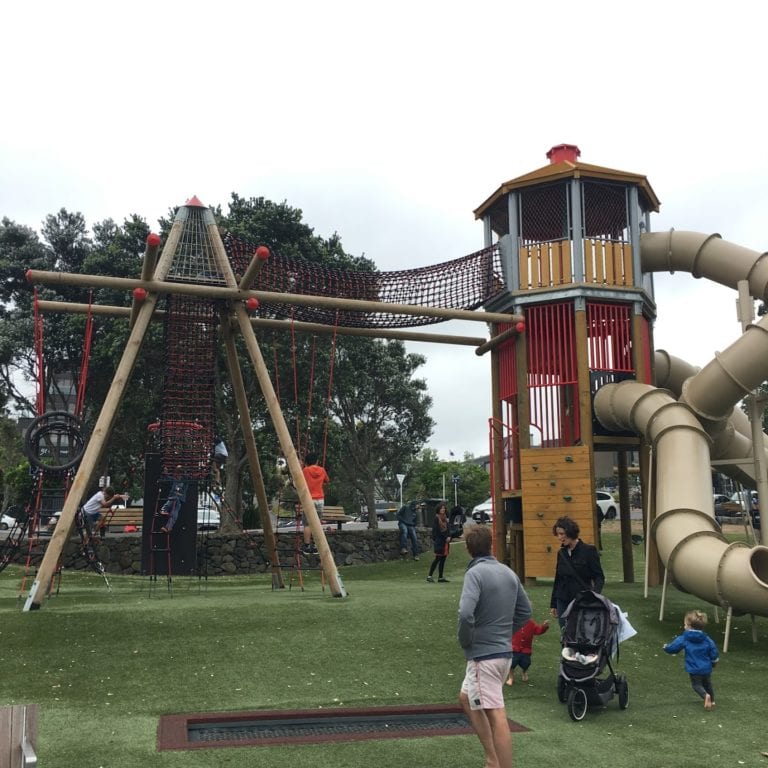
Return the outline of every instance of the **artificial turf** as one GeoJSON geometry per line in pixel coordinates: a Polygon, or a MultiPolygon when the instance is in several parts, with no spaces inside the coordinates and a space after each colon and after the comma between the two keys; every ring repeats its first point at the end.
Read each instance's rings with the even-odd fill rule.
{"type": "MultiPolygon", "coordinates": [[[[158,717],[165,714],[256,709],[304,709],[454,703],[465,666],[455,638],[456,611],[467,554],[458,542],[448,557],[447,584],[425,583],[430,558],[341,569],[348,596],[340,600],[323,591],[317,571],[306,574],[305,587],[273,591],[269,575],[175,580],[173,595],[159,589],[149,598],[147,581],[137,577],[113,578],[111,594],[96,574],[65,573],[60,592],[36,612],[23,614],[18,596],[21,570],[9,568],[0,575],[0,704],[36,702],[40,705],[38,748],[40,764],[66,768],[134,768],[138,766],[295,766],[310,761],[314,768],[374,765],[378,768],[412,765],[440,768],[483,764],[480,747],[474,735],[336,743],[308,746],[244,747],[174,752],[156,751],[158,717]]],[[[606,594],[627,612],[639,634],[622,645],[617,667],[628,676],[630,707],[622,712],[616,699],[574,724],[555,694],[559,652],[558,633],[551,630],[536,641],[529,683],[506,688],[509,717],[531,730],[513,737],[516,767],[554,764],[662,768],[686,766],[764,766],[768,764],[763,702],[768,670],[768,619],[756,619],[758,642],[753,644],[750,617],[734,618],[729,649],[713,674],[718,706],[708,713],[690,688],[681,657],[665,655],[660,646],[678,632],[687,609],[704,606],[710,616],[710,633],[722,649],[723,620],[715,625],[713,609],[691,596],[669,589],[664,620],[659,622],[660,588],[643,597],[642,547],[634,548],[636,584],[622,584],[618,534],[605,531],[603,557],[607,577],[606,594]]],[[[528,587],[537,620],[546,619],[551,583],[544,582],[528,587]]]]}

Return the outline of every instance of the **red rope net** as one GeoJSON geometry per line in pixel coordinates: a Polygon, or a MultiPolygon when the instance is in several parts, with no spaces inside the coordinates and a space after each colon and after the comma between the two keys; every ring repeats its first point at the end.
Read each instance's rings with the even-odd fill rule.
{"type": "MultiPolygon", "coordinates": [[[[438,308],[475,310],[504,290],[503,277],[498,244],[454,260],[416,269],[384,272],[334,269],[312,262],[273,253],[260,269],[256,289],[273,292],[323,296],[438,308]]],[[[262,302],[258,313],[263,317],[291,317],[296,320],[348,327],[383,328],[412,327],[444,322],[444,318],[416,315],[400,315],[388,312],[367,312],[340,310],[334,307],[313,307],[295,306],[279,302],[262,302]]],[[[235,275],[244,274],[257,246],[227,233],[222,239],[235,275]]]]}
{"type": "Polygon", "coordinates": [[[156,437],[162,453],[162,471],[164,475],[202,481],[208,476],[213,439],[215,355],[217,329],[219,320],[213,301],[178,295],[169,295],[166,315],[165,333],[166,367],[163,392],[162,415],[156,437]]]}

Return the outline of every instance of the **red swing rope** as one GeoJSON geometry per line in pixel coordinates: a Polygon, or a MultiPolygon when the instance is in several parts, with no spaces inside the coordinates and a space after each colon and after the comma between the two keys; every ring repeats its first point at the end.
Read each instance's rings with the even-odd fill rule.
{"type": "Polygon", "coordinates": [[[275,392],[278,403],[280,405],[280,380],[278,364],[278,358],[276,336],[276,334],[273,330],[272,339],[273,359],[273,363],[275,383],[275,392]]]}
{"type": "Polygon", "coordinates": [[[303,454],[301,448],[301,433],[300,416],[298,406],[299,399],[298,396],[298,382],[297,361],[296,352],[297,354],[296,335],[293,314],[292,312],[291,321],[291,348],[293,375],[294,395],[295,427],[296,433],[295,437],[296,445],[296,451],[300,458],[303,459],[303,454]]]}
{"type": "Polygon", "coordinates": [[[308,451],[309,445],[310,430],[312,411],[312,407],[314,386],[316,355],[316,337],[313,335],[312,342],[310,360],[310,369],[309,386],[306,421],[306,427],[304,443],[304,458],[308,451]]]}
{"type": "Polygon", "coordinates": [[[336,348],[339,314],[339,310],[337,310],[335,320],[334,330],[332,338],[331,353],[330,358],[328,387],[325,406],[324,432],[323,439],[322,466],[325,467],[327,454],[328,429],[330,406],[335,365],[336,348]]]}
{"type": "Polygon", "coordinates": [[[89,302],[84,337],[84,344],[79,376],[75,410],[75,415],[81,420],[84,412],[84,403],[87,378],[89,367],[91,349],[93,332],[92,291],[89,294],[89,302]]]}

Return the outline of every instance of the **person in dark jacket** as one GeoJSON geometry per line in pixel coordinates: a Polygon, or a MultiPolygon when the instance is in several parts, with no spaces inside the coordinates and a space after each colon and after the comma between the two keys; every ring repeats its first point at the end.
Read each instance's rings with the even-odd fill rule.
{"type": "Polygon", "coordinates": [[[605,580],[597,548],[592,545],[584,543],[579,537],[580,529],[577,523],[569,517],[563,516],[556,521],[552,529],[553,533],[560,540],[560,548],[558,552],[554,583],[550,603],[550,615],[558,618],[561,628],[564,624],[562,617],[567,607],[580,591],[587,589],[602,593],[605,580]]]}
{"type": "Polygon", "coordinates": [[[447,515],[447,505],[441,502],[436,509],[432,530],[433,548],[435,556],[428,573],[427,582],[434,582],[433,575],[436,569],[438,570],[438,582],[443,583],[448,582],[448,579],[444,578],[444,569],[446,560],[450,550],[451,532],[449,522],[447,515]]]}
{"type": "Polygon", "coordinates": [[[707,617],[705,613],[699,610],[694,610],[687,613],[684,620],[684,632],[663,646],[664,651],[670,654],[677,654],[680,650],[684,650],[686,672],[690,675],[691,682],[693,689],[704,701],[704,709],[711,710],[715,705],[715,698],[711,680],[711,673],[719,658],[716,643],[703,631],[707,621],[707,617]]]}
{"type": "Polygon", "coordinates": [[[403,505],[398,512],[397,517],[399,533],[400,553],[404,557],[408,551],[407,547],[410,542],[414,561],[419,559],[420,548],[416,531],[417,517],[417,502],[413,500],[406,505],[403,505]]]}

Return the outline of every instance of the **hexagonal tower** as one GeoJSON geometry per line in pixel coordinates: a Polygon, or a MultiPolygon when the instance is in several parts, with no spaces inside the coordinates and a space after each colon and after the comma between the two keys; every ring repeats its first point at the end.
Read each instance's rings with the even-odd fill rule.
{"type": "Polygon", "coordinates": [[[648,231],[650,213],[658,211],[659,201],[645,176],[580,162],[578,146],[563,143],[547,151],[549,164],[504,183],[475,210],[475,217],[483,221],[486,247],[499,243],[507,291],[485,307],[489,310],[524,314],[525,331],[498,346],[493,427],[493,486],[502,499],[509,533],[510,559],[520,574],[528,578],[553,576],[557,546],[551,530],[556,518],[566,514],[579,522],[584,540],[597,542],[598,534],[595,507],[595,476],[612,475],[617,451],[620,470],[626,463],[626,452],[637,450],[641,443],[636,435],[609,433],[592,417],[593,394],[604,384],[629,378],[644,382],[652,381],[652,324],[655,318],[652,276],[640,273],[640,231],[648,231]]]}

